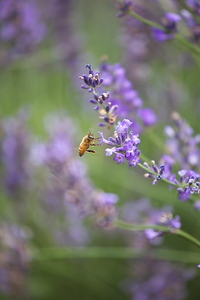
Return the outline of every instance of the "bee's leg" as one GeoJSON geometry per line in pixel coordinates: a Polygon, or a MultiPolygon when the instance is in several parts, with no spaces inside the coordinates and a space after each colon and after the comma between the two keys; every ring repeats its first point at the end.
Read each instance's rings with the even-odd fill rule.
{"type": "Polygon", "coordinates": [[[86,150],[87,152],[96,153],[96,151],[92,150],[86,150]]]}
{"type": "Polygon", "coordinates": [[[99,137],[98,138],[94,138],[92,139],[97,140],[101,138],[99,137]]]}
{"type": "Polygon", "coordinates": [[[100,144],[96,144],[94,143],[89,146],[100,146],[100,144]]]}

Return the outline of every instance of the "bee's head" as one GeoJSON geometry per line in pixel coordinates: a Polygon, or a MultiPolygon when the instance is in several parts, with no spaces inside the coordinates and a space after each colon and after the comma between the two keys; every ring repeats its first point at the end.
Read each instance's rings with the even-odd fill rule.
{"type": "Polygon", "coordinates": [[[95,138],[94,137],[94,136],[90,131],[88,134],[88,138],[91,139],[95,138]]]}

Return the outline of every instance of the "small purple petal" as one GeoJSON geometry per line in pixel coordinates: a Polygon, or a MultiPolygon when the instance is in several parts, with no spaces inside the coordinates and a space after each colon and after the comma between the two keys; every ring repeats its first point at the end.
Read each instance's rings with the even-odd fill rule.
{"type": "Polygon", "coordinates": [[[159,42],[163,42],[174,38],[174,35],[172,34],[168,34],[164,31],[158,28],[153,28],[152,30],[154,39],[158,41],[159,42]]]}

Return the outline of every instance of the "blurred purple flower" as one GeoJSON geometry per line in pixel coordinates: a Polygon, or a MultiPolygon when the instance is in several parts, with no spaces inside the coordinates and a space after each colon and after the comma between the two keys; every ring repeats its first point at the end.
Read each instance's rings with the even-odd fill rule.
{"type": "Polygon", "coordinates": [[[132,6],[132,1],[124,0],[123,1],[119,2],[121,1],[117,2],[116,6],[119,11],[120,11],[118,15],[118,17],[122,17],[128,14],[129,13],[129,9],[130,11],[132,6]]]}
{"type": "Polygon", "coordinates": [[[110,91],[109,101],[113,106],[117,106],[118,108],[116,112],[117,117],[121,119],[128,118],[132,123],[131,127],[134,132],[139,133],[142,131],[144,126],[148,127],[154,125],[157,121],[157,117],[152,109],[146,108],[143,107],[143,100],[139,96],[138,91],[134,90],[131,81],[127,78],[126,71],[120,64],[116,64],[112,65],[107,63],[101,65],[100,73],[103,78],[103,86],[107,87],[110,91]]]}
{"type": "MultiPolygon", "coordinates": [[[[164,226],[169,227],[171,233],[176,232],[176,229],[180,229],[181,225],[180,218],[179,216],[175,216],[173,219],[173,216],[171,212],[163,212],[157,219],[155,222],[155,225],[160,225],[164,226]]],[[[144,231],[146,236],[150,241],[156,239],[154,238],[158,237],[162,236],[166,234],[166,232],[164,232],[152,229],[148,229],[144,231]]]]}
{"type": "Polygon", "coordinates": [[[196,200],[198,201],[195,201],[194,206],[195,209],[199,211],[200,211],[200,200],[196,200]]]}
{"type": "Polygon", "coordinates": [[[159,42],[162,42],[174,38],[174,35],[177,31],[177,23],[180,22],[181,18],[180,16],[174,13],[166,13],[164,18],[162,20],[163,30],[158,28],[153,28],[153,35],[155,39],[159,42]]]}
{"type": "Polygon", "coordinates": [[[177,112],[173,112],[172,115],[173,126],[166,126],[165,133],[168,138],[166,142],[166,146],[168,150],[170,156],[175,162],[180,164],[180,169],[188,169],[193,168],[198,166],[200,154],[199,146],[200,140],[200,135],[194,135],[194,131],[185,120],[181,118],[177,112]]]}
{"type": "Polygon", "coordinates": [[[1,261],[0,259],[0,290],[2,294],[16,298],[23,298],[27,293],[27,284],[30,266],[31,258],[31,251],[29,243],[30,242],[31,234],[30,230],[27,227],[26,229],[14,224],[10,224],[5,222],[1,222],[0,227],[1,261]]]}
{"type": "MultiPolygon", "coordinates": [[[[199,42],[200,36],[200,22],[198,22],[198,19],[191,13],[187,10],[183,10],[182,13],[182,15],[186,22],[186,24],[190,31],[192,36],[191,39],[192,40],[196,42],[199,42]]],[[[190,1],[191,5],[189,5],[194,11],[195,14],[196,12],[199,16],[200,14],[200,4],[195,1],[190,1]]]]}
{"type": "Polygon", "coordinates": [[[122,283],[122,287],[126,292],[132,295],[133,299],[140,300],[147,300],[151,299],[158,300],[172,300],[170,299],[177,300],[184,299],[188,296],[188,291],[186,286],[186,282],[192,279],[195,274],[194,270],[190,269],[186,270],[183,266],[176,264],[168,262],[162,261],[157,261],[151,258],[147,258],[142,260],[140,259],[134,261],[132,265],[133,274],[132,279],[128,279],[122,283]]]}
{"type": "Polygon", "coordinates": [[[40,21],[40,14],[37,6],[35,2],[31,0],[26,1],[22,0],[14,1],[16,0],[1,0],[0,5],[0,39],[2,43],[1,56],[6,60],[14,58],[14,59],[23,54],[29,53],[34,50],[36,45],[40,43],[43,39],[45,35],[46,29],[45,25],[40,21]]]}
{"type": "Polygon", "coordinates": [[[93,206],[96,216],[96,220],[97,224],[105,229],[112,229],[113,227],[113,222],[115,219],[117,214],[116,207],[117,206],[115,206],[119,199],[119,197],[115,194],[111,193],[97,192],[97,194],[96,194],[93,202],[93,206]]]}
{"type": "Polygon", "coordinates": [[[50,29],[51,33],[48,37],[53,45],[56,57],[57,55],[62,66],[70,70],[69,71],[70,76],[75,82],[76,86],[78,86],[78,82],[77,78],[80,71],[80,66],[82,62],[84,54],[83,47],[84,42],[79,32],[76,28],[76,22],[73,17],[76,1],[72,0],[48,0],[48,7],[44,7],[44,10],[43,14],[47,24],[50,29]]]}
{"type": "Polygon", "coordinates": [[[30,167],[28,162],[28,158],[30,138],[28,130],[27,121],[27,111],[21,111],[17,117],[10,118],[4,119],[1,125],[2,127],[2,140],[1,144],[2,162],[4,168],[3,173],[4,181],[6,190],[11,197],[15,200],[17,200],[21,198],[23,191],[27,189],[29,185],[30,173],[30,167]]]}
{"type": "Polygon", "coordinates": [[[186,0],[187,5],[196,13],[199,15],[200,15],[200,4],[199,0],[186,0]]]}
{"type": "Polygon", "coordinates": [[[144,125],[146,126],[150,126],[154,125],[157,121],[157,117],[155,113],[152,109],[148,108],[144,108],[140,110],[140,116],[142,120],[144,125]]]}

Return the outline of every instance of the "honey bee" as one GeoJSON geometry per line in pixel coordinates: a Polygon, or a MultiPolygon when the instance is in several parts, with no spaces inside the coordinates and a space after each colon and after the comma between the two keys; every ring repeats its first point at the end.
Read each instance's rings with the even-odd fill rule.
{"type": "Polygon", "coordinates": [[[93,150],[89,150],[89,147],[92,146],[98,146],[101,144],[95,144],[94,141],[100,139],[100,137],[96,138],[94,136],[91,132],[89,133],[85,136],[83,138],[79,146],[78,152],[79,154],[79,156],[83,156],[85,153],[86,152],[96,153],[97,152],[93,150]]]}

